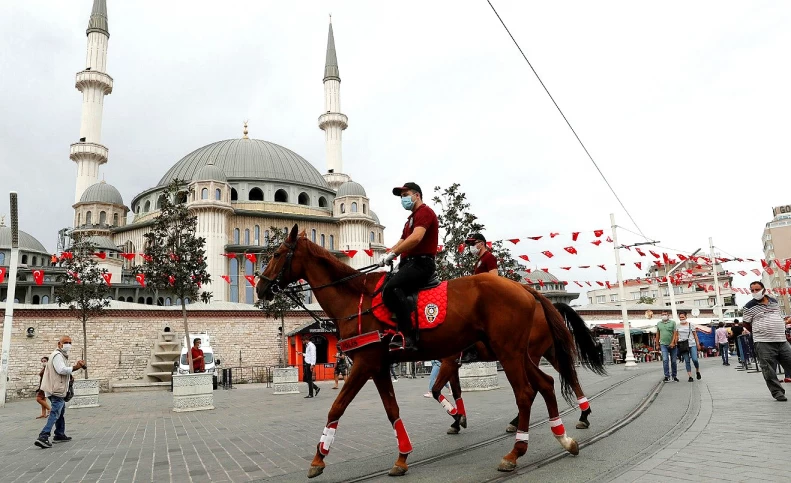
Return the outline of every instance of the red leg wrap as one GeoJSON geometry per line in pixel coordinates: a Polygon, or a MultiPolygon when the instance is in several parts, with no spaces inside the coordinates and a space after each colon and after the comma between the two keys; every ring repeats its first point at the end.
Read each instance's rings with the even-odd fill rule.
{"type": "Polygon", "coordinates": [[[578,400],[579,408],[584,411],[588,410],[590,407],[589,403],[587,398],[583,396],[584,397],[578,398],[578,400]]]}
{"type": "Polygon", "coordinates": [[[446,399],[444,395],[440,395],[438,400],[439,402],[447,412],[449,415],[453,416],[457,414],[457,409],[453,407],[453,405],[446,399]]]}
{"type": "Polygon", "coordinates": [[[561,418],[555,418],[550,420],[550,424],[552,432],[556,436],[561,436],[565,434],[565,429],[563,424],[561,418]]]}
{"type": "Polygon", "coordinates": [[[329,424],[325,427],[318,447],[320,454],[325,456],[329,454],[330,447],[334,439],[336,430],[338,425],[338,421],[334,421],[329,424]]]}
{"type": "Polygon", "coordinates": [[[461,415],[465,415],[466,417],[466,411],[463,402],[462,398],[459,398],[455,400],[457,409],[457,413],[461,415]]]}
{"type": "Polygon", "coordinates": [[[404,454],[408,454],[412,452],[413,448],[403,423],[399,417],[393,424],[394,431],[397,439],[398,445],[399,453],[404,454]]]}

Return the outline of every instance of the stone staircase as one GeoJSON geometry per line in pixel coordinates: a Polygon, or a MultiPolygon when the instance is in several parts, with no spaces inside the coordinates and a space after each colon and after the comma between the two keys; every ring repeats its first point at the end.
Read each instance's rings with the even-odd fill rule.
{"type": "Polygon", "coordinates": [[[181,338],[174,332],[161,332],[153,346],[150,361],[146,369],[144,380],[131,380],[111,381],[109,389],[113,392],[119,392],[149,390],[166,390],[170,389],[174,364],[179,359],[181,351],[181,338]]]}

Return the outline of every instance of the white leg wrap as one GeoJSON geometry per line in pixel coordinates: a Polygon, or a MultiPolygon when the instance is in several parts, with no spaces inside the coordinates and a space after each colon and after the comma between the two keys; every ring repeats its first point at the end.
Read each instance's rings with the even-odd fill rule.
{"type": "Polygon", "coordinates": [[[529,439],[529,432],[517,431],[516,434],[516,441],[518,442],[523,441],[527,443],[529,439]]]}
{"type": "Polygon", "coordinates": [[[451,403],[446,399],[446,398],[442,397],[440,399],[440,403],[445,410],[446,410],[448,414],[454,414],[456,413],[455,409],[451,403]]]}
{"type": "Polygon", "coordinates": [[[336,421],[324,428],[323,433],[320,439],[319,450],[321,454],[326,455],[328,454],[332,443],[334,440],[337,426],[338,422],[336,421]]]}

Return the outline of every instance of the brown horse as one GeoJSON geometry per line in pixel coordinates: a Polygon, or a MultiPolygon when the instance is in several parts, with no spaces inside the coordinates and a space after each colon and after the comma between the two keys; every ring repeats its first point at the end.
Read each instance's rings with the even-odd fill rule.
{"type": "MultiPolygon", "coordinates": [[[[553,433],[564,448],[572,454],[578,454],[578,444],[566,434],[559,416],[552,377],[542,372],[527,354],[532,326],[540,305],[532,295],[515,282],[499,277],[475,276],[448,281],[448,307],[445,322],[430,330],[421,331],[416,350],[391,353],[381,335],[390,328],[370,314],[372,295],[381,274],[363,274],[338,261],[331,253],[299,234],[296,224],[284,243],[277,249],[257,284],[257,293],[260,298],[272,300],[274,288],[283,290],[291,283],[303,278],[310,285],[317,300],[327,315],[335,321],[341,338],[346,340],[370,333],[374,334],[376,341],[347,352],[353,360],[352,371],[329,411],[327,422],[308,473],[311,478],[320,475],[325,467],[324,460],[335,437],[339,419],[369,378],[373,379],[397,438],[399,455],[389,475],[397,476],[405,474],[408,468],[406,460],[413,448],[400,415],[389,374],[389,366],[392,362],[440,359],[457,354],[478,341],[484,341],[501,363],[513,390],[519,410],[518,430],[513,448],[500,462],[498,471],[515,470],[517,458],[527,452],[530,410],[537,391],[543,395],[548,407],[553,433]]],[[[576,349],[561,317],[549,317],[548,323],[560,370],[562,394],[570,399],[571,385],[578,383],[575,369],[576,349]]]]}
{"type": "MultiPolygon", "coordinates": [[[[558,311],[565,320],[574,338],[582,365],[598,375],[606,375],[601,349],[577,312],[565,303],[552,304],[544,295],[530,287],[525,287],[541,304],[545,314],[558,311]]],[[[467,427],[467,418],[466,411],[461,395],[458,357],[450,357],[442,360],[439,372],[432,388],[432,395],[442,405],[441,390],[446,383],[450,383],[451,388],[456,405],[447,412],[455,419],[447,433],[451,434],[459,434],[461,427],[467,427]]],[[[547,335],[548,327],[545,318],[536,318],[530,338],[531,358],[534,364],[538,364],[542,356],[557,370],[559,366],[554,350],[553,339],[547,335]]],[[[588,417],[591,413],[589,403],[579,384],[572,384],[581,412],[580,419],[576,425],[576,429],[587,429],[590,425],[588,417]]],[[[478,342],[475,346],[479,361],[492,362],[497,360],[484,343],[478,342]]],[[[507,425],[506,432],[517,432],[518,415],[507,425]]]]}

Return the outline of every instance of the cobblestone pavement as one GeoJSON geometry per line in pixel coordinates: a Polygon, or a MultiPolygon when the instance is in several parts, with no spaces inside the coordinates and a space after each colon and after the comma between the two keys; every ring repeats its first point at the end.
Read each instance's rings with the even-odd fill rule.
{"type": "MultiPolygon", "coordinates": [[[[232,391],[215,391],[215,410],[191,413],[172,413],[170,392],[149,392],[101,394],[101,407],[67,411],[67,433],[75,439],[43,451],[32,444],[44,421],[34,419],[40,409],[34,400],[15,401],[0,411],[0,482],[52,481],[245,481],[256,480],[303,481],[334,394],[330,383],[319,383],[323,390],[316,399],[303,399],[302,395],[274,396],[272,390],[258,385],[238,386],[232,391]]],[[[710,476],[731,481],[754,479],[791,480],[791,473],[778,463],[788,453],[783,418],[789,403],[774,402],[766,389],[760,374],[748,374],[718,365],[711,358],[704,363],[704,379],[694,384],[684,382],[664,386],[655,404],[635,423],[587,449],[578,458],[567,458],[524,476],[532,481],[582,481],[661,481],[672,475],[684,480],[677,470],[687,468],[690,480],[710,476]],[[660,434],[639,447],[629,441],[646,440],[645,428],[657,423],[660,434]],[[634,447],[636,454],[625,462],[617,458],[625,447],[634,447]]],[[[465,448],[499,433],[515,413],[514,398],[501,372],[499,390],[464,395],[471,426],[457,437],[444,434],[451,421],[435,401],[423,397],[428,379],[401,379],[395,385],[404,421],[415,446],[411,461],[447,451],[465,452],[465,448]]],[[[342,481],[377,470],[387,470],[396,457],[395,439],[372,383],[366,386],[341,420],[326,472],[317,481],[342,481]]],[[[640,364],[639,376],[593,402],[592,428],[602,428],[633,408],[660,376],[659,363],[640,364]]],[[[603,378],[582,371],[581,378],[589,396],[635,374],[610,365],[611,375],[603,378]]],[[[558,450],[550,435],[535,441],[532,433],[530,457],[540,458],[544,449],[558,450]]],[[[440,480],[480,481],[456,467],[443,466],[440,480]]],[[[417,481],[436,480],[430,469],[414,468],[407,477],[417,481]]],[[[499,457],[482,460],[491,471],[512,441],[491,449],[499,457]]],[[[533,409],[533,421],[547,417],[540,397],[533,409]]],[[[567,428],[572,428],[576,414],[565,416],[567,428]]]]}

